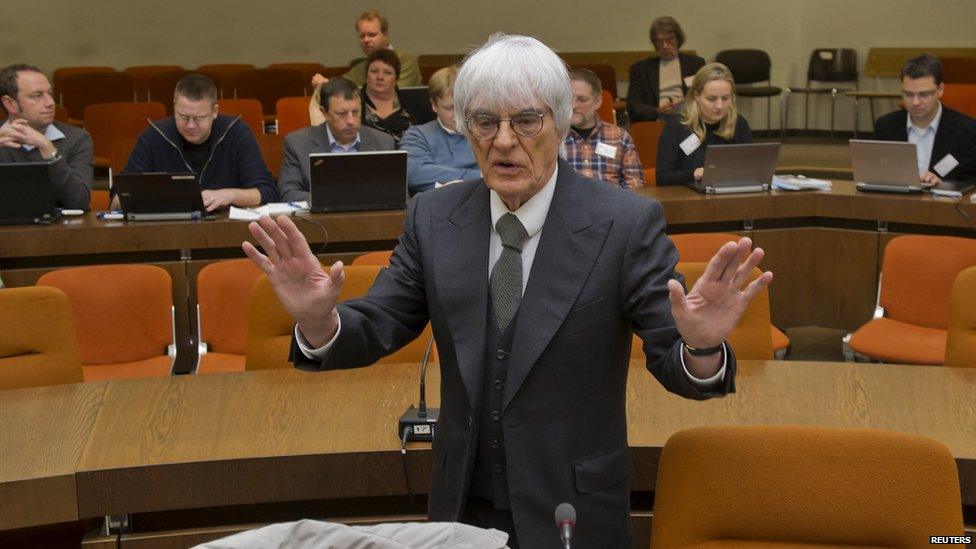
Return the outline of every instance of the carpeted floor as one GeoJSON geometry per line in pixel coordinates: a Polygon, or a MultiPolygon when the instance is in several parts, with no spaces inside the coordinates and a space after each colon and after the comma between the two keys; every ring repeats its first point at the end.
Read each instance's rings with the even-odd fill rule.
{"type": "Polygon", "coordinates": [[[792,342],[786,359],[796,361],[830,361],[843,362],[844,358],[841,340],[848,332],[844,330],[818,327],[795,327],[784,330],[792,342]]]}

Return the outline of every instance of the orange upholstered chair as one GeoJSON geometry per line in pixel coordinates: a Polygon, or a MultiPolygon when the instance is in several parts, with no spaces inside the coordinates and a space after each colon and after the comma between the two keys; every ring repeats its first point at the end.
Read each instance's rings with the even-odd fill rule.
{"type": "Polygon", "coordinates": [[[845,338],[845,352],[849,358],[911,364],[942,364],[945,356],[950,292],[956,276],[967,267],[976,266],[976,239],[955,237],[910,235],[893,238],[885,248],[879,285],[878,305],[873,319],[845,338]]]}
{"type": "Polygon", "coordinates": [[[948,107],[963,113],[971,117],[976,117],[976,83],[962,84],[945,83],[942,99],[942,103],[948,107]]]}
{"type": "Polygon", "coordinates": [[[148,377],[164,377],[170,375],[175,357],[172,288],[171,278],[165,270],[156,266],[135,264],[131,265],[106,265],[69,268],[46,273],[38,279],[38,286],[52,286],[63,290],[71,303],[85,377],[86,381],[109,379],[148,377]]]}
{"type": "MultiPolygon", "coordinates": [[[[287,357],[294,328],[294,321],[281,306],[267,277],[262,275],[255,284],[251,296],[250,316],[247,340],[245,366],[247,370],[283,368],[292,367],[287,357]]],[[[365,295],[382,267],[376,265],[362,266],[344,266],[345,280],[340,296],[340,302],[365,295]]],[[[404,363],[421,362],[432,333],[429,324],[418,338],[396,352],[381,359],[377,363],[404,363]]]]}
{"type": "Polygon", "coordinates": [[[262,155],[269,170],[275,179],[279,179],[280,167],[283,160],[283,144],[284,136],[276,134],[257,134],[255,137],[262,155]]]}
{"type": "Polygon", "coordinates": [[[111,166],[111,147],[115,141],[126,139],[135,139],[147,128],[150,119],[157,120],[166,117],[166,111],[163,104],[156,102],[130,102],[126,103],[100,103],[87,106],[84,111],[85,128],[91,135],[93,143],[94,167],[105,168],[111,166]]]}
{"type": "Polygon", "coordinates": [[[602,100],[601,105],[597,112],[601,120],[605,123],[616,125],[617,124],[616,113],[614,106],[614,99],[610,92],[604,89],[601,93],[602,100]]]}
{"type": "Polygon", "coordinates": [[[207,373],[243,371],[244,367],[251,291],[262,272],[251,260],[246,258],[215,262],[204,267],[198,274],[196,283],[200,357],[196,373],[207,373]]]}
{"type": "Polygon", "coordinates": [[[0,332],[0,390],[83,382],[83,374],[70,303],[66,295],[56,288],[42,287],[0,289],[0,324],[3,328],[0,332]]]}
{"type": "Polygon", "coordinates": [[[240,71],[236,76],[235,93],[235,98],[253,98],[261,102],[264,112],[269,113],[268,120],[273,121],[276,104],[279,99],[285,97],[299,96],[305,94],[305,82],[301,72],[294,69],[283,69],[266,68],[240,71]]]}
{"type": "Polygon", "coordinates": [[[658,145],[659,139],[664,127],[664,123],[659,121],[646,121],[632,124],[628,130],[634,140],[641,163],[645,171],[645,179],[648,185],[654,185],[656,179],[653,175],[655,170],[658,145]],[[647,177],[647,171],[651,171],[651,177],[647,177]]]}
{"type": "Polygon", "coordinates": [[[309,107],[310,97],[304,96],[297,97],[287,97],[279,99],[276,104],[276,114],[277,134],[284,136],[294,131],[310,126],[311,122],[309,114],[309,107]]]}
{"type": "Polygon", "coordinates": [[[135,101],[135,96],[133,80],[131,75],[120,72],[98,72],[96,73],[78,73],[65,75],[60,89],[61,104],[67,109],[70,123],[78,125],[83,124],[83,118],[86,107],[93,104],[104,103],[122,103],[135,101]]]}
{"type": "Polygon", "coordinates": [[[283,63],[273,63],[268,65],[267,68],[276,69],[285,69],[298,70],[302,75],[304,81],[305,93],[310,94],[313,88],[311,81],[312,77],[316,74],[320,74],[327,77],[328,68],[320,63],[310,62],[287,62],[283,63]]]}
{"type": "MultiPolygon", "coordinates": [[[[708,262],[723,245],[730,241],[738,241],[742,236],[732,233],[685,233],[687,234],[670,235],[671,239],[679,253],[679,260],[683,262],[708,262]]],[[[774,356],[781,359],[785,357],[791,342],[786,334],[771,324],[770,326],[774,356]]]]}
{"type": "Polygon", "coordinates": [[[976,267],[970,267],[959,273],[954,282],[951,290],[945,361],[945,367],[976,367],[976,267]]]}
{"type": "Polygon", "coordinates": [[[65,77],[72,74],[93,73],[112,73],[117,72],[115,68],[107,66],[74,66],[72,67],[60,67],[53,70],[52,77],[52,84],[57,102],[61,105],[61,88],[65,77]]]}
{"type": "Polygon", "coordinates": [[[113,173],[121,173],[124,169],[128,161],[128,159],[138,139],[124,139],[113,141],[110,151],[110,166],[113,173]]]}
{"type": "Polygon", "coordinates": [[[218,78],[215,82],[222,98],[234,98],[237,74],[245,70],[255,69],[256,67],[252,64],[225,63],[223,64],[208,64],[199,66],[196,72],[207,74],[216,74],[218,78]]]}
{"type": "Polygon", "coordinates": [[[351,265],[368,265],[389,266],[392,250],[370,252],[357,256],[351,263],[351,265]]]}
{"type": "Polygon", "coordinates": [[[108,190],[92,190],[90,195],[89,210],[94,212],[110,210],[110,194],[108,190]]]}
{"type": "Polygon", "coordinates": [[[222,114],[233,116],[241,116],[241,121],[247,124],[255,135],[259,135],[264,133],[264,113],[261,103],[255,99],[221,99],[218,103],[218,111],[222,114]]]}
{"type": "Polygon", "coordinates": [[[696,547],[723,548],[766,547],[880,547],[903,548],[928,546],[933,532],[948,536],[964,534],[959,479],[954,458],[944,443],[923,437],[891,431],[788,426],[697,427],[676,433],[664,445],[657,474],[651,542],[653,549],[696,547]]]}
{"type": "Polygon", "coordinates": [[[185,69],[179,65],[143,65],[128,67],[122,71],[132,76],[137,99],[137,101],[149,101],[149,83],[153,74],[165,72],[181,71],[185,69]]]}

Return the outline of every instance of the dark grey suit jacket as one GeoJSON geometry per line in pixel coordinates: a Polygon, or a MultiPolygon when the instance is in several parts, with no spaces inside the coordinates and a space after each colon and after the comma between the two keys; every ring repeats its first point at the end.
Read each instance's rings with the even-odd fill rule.
{"type": "MultiPolygon", "coordinates": [[[[93,146],[91,136],[87,131],[65,123],[53,122],[54,126],[64,134],[65,138],[53,142],[61,155],[61,160],[50,163],[48,171],[56,199],[61,207],[88,210],[93,180],[93,146]]],[[[0,147],[0,163],[43,162],[40,151],[36,149],[30,150],[0,147]]]]}
{"type": "MultiPolygon", "coordinates": [[[[627,108],[631,123],[642,121],[656,120],[658,116],[660,65],[660,58],[652,57],[634,63],[631,67],[627,101],[627,108]]],[[[703,58],[680,53],[678,56],[682,81],[682,92],[686,94],[687,90],[684,79],[695,74],[705,63],[703,58]]]]}
{"type": "MultiPolygon", "coordinates": [[[[667,285],[679,256],[663,231],[665,224],[661,204],[624,190],[578,176],[571,166],[561,161],[555,190],[516,322],[502,412],[512,512],[520,544],[526,548],[560,547],[552,512],[560,502],[571,502],[579,513],[576,547],[631,547],[629,461],[625,400],[632,329],[642,337],[650,371],[669,391],[699,400],[732,392],[736,361],[729,353],[725,382],[714,393],[701,392],[686,379],[680,363],[681,343],[670,312],[667,285]]],[[[293,359],[299,369],[322,370],[365,366],[414,339],[430,319],[441,360],[441,410],[434,445],[428,512],[432,521],[457,521],[466,501],[473,469],[486,354],[490,220],[489,192],[482,180],[474,180],[416,195],[408,210],[405,227],[388,268],[382,271],[366,297],[339,305],[341,333],[325,362],[310,361],[293,345],[293,359]]]]}
{"type": "MultiPolygon", "coordinates": [[[[310,177],[309,154],[330,152],[328,137],[325,123],[319,125],[298,130],[287,135],[284,141],[284,150],[278,183],[279,197],[282,202],[295,202],[309,199],[310,177]]],[[[360,151],[394,150],[396,148],[392,136],[362,125],[359,131],[360,139],[360,151]]]]}
{"type": "MultiPolygon", "coordinates": [[[[942,105],[942,115],[932,148],[929,171],[935,173],[934,166],[948,154],[952,154],[959,163],[955,168],[947,173],[943,179],[963,181],[976,181],[976,121],[962,113],[942,105]]],[[[907,125],[909,113],[904,109],[900,109],[877,118],[874,127],[874,139],[888,141],[908,141],[907,125]]]]}

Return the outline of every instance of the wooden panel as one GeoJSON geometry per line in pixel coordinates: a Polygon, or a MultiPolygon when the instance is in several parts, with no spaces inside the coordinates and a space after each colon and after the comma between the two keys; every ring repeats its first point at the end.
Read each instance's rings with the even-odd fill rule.
{"type": "Polygon", "coordinates": [[[819,228],[815,229],[794,229],[756,230],[753,235],[753,241],[767,253],[760,268],[773,271],[775,279],[770,287],[771,312],[774,324],[783,327],[810,325],[853,330],[871,318],[876,298],[878,263],[878,234],[873,232],[819,228]]]}
{"type": "Polygon", "coordinates": [[[908,59],[927,53],[940,57],[976,57],[976,48],[939,47],[929,48],[919,47],[903,48],[878,47],[869,49],[864,71],[865,76],[900,78],[900,70],[908,59]]]}
{"type": "Polygon", "coordinates": [[[0,499],[0,530],[5,530],[78,520],[75,479],[74,475],[93,426],[107,383],[99,382],[14,390],[0,391],[0,499]]]}

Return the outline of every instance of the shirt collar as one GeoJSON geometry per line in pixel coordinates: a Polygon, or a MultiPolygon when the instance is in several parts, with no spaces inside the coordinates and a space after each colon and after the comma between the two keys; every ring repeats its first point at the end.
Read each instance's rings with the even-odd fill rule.
{"type": "Polygon", "coordinates": [[[920,135],[931,129],[933,133],[937,133],[943,110],[940,101],[937,108],[937,112],[930,124],[924,129],[920,128],[913,123],[909,113],[907,117],[906,127],[909,132],[914,131],[920,135]]]}
{"type": "Polygon", "coordinates": [[[529,238],[541,231],[551,205],[555,188],[555,183],[558,173],[558,164],[548,182],[537,193],[513,212],[510,211],[496,191],[490,189],[490,200],[492,227],[493,232],[499,219],[507,213],[514,213],[525,228],[529,238]]]}
{"type": "Polygon", "coordinates": [[[330,146],[330,150],[335,149],[337,145],[339,149],[346,152],[357,150],[356,148],[360,143],[360,135],[358,131],[355,138],[349,145],[344,145],[340,143],[335,139],[327,122],[324,124],[326,129],[328,141],[330,146]]]}
{"type": "MultiPolygon", "coordinates": [[[[45,138],[52,142],[63,139],[67,136],[52,123],[47,126],[44,132],[45,138]]],[[[30,151],[36,148],[32,145],[28,144],[23,144],[22,147],[25,150],[30,151]]],[[[8,118],[0,127],[5,127],[9,125],[10,121],[8,118]]]]}
{"type": "MultiPolygon", "coordinates": [[[[595,124],[588,138],[593,138],[597,136],[601,133],[601,129],[604,124],[598,113],[595,113],[595,124]]],[[[571,126],[570,131],[578,137],[581,138],[583,137],[571,126]]]]}
{"type": "Polygon", "coordinates": [[[458,132],[447,127],[441,122],[439,118],[435,118],[438,124],[447,134],[452,135],[456,135],[460,132],[458,132]]]}

